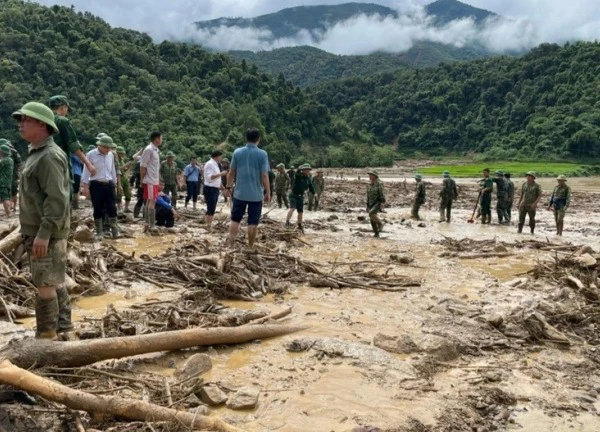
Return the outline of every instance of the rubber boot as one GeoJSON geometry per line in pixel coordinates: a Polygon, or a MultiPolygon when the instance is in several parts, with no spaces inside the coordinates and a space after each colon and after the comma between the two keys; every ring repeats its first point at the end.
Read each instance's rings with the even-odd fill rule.
{"type": "Polygon", "coordinates": [[[521,234],[523,229],[523,224],[519,224],[518,227],[518,234],[521,234]]]}
{"type": "Polygon", "coordinates": [[[132,213],[132,212],[129,207],[130,207],[130,201],[125,201],[125,204],[124,213],[132,213]]]}
{"type": "Polygon", "coordinates": [[[72,205],[72,209],[75,210],[79,209],[79,200],[74,198],[71,204],[72,205]]]}
{"type": "Polygon", "coordinates": [[[63,286],[57,290],[58,312],[57,328],[57,332],[68,332],[73,330],[73,326],[71,318],[71,302],[69,294],[66,288],[63,286]]]}
{"type": "Polygon", "coordinates": [[[95,230],[95,239],[98,243],[102,241],[104,237],[103,228],[103,220],[101,219],[96,219],[94,220],[95,230]]]}
{"type": "Polygon", "coordinates": [[[374,237],[379,237],[379,235],[378,224],[374,221],[370,221],[371,226],[374,233],[374,237]]]}
{"type": "Polygon", "coordinates": [[[36,299],[35,309],[36,313],[36,338],[43,339],[56,340],[58,339],[57,330],[57,319],[59,310],[58,301],[56,297],[49,299],[42,299],[38,296],[36,299]]]}
{"type": "Polygon", "coordinates": [[[108,238],[112,237],[110,223],[108,215],[105,214],[105,215],[102,221],[103,221],[103,231],[104,237],[108,237],[108,238]]]}
{"type": "Polygon", "coordinates": [[[304,231],[304,229],[302,224],[298,224],[298,229],[302,234],[306,233],[304,231]]]}
{"type": "Polygon", "coordinates": [[[440,223],[445,222],[446,218],[445,217],[444,209],[442,209],[444,208],[440,209],[440,217],[439,221],[440,223]]]}
{"type": "Polygon", "coordinates": [[[290,220],[286,220],[285,225],[286,228],[291,228],[291,224],[290,220]]]}
{"type": "Polygon", "coordinates": [[[377,225],[379,233],[381,233],[383,230],[383,222],[379,221],[378,223],[377,221],[377,225]]]}
{"type": "Polygon", "coordinates": [[[120,231],[117,222],[117,218],[109,218],[110,227],[111,233],[113,239],[116,239],[121,237],[120,231]]]}

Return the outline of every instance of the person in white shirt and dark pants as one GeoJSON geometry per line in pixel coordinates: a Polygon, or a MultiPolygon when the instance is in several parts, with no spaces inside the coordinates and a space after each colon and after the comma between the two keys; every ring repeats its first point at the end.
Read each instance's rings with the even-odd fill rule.
{"type": "Polygon", "coordinates": [[[216,150],[211,153],[211,158],[204,166],[204,195],[207,207],[206,214],[206,223],[207,229],[210,233],[213,218],[216,211],[220,191],[223,187],[221,177],[228,175],[228,170],[221,171],[219,165],[222,158],[222,153],[220,150],[216,150]]]}
{"type": "Polygon", "coordinates": [[[95,175],[91,175],[86,166],[82,175],[81,183],[84,185],[84,190],[89,194],[93,208],[93,214],[95,229],[95,236],[97,241],[103,240],[103,219],[106,213],[108,215],[111,231],[113,238],[118,238],[120,234],[117,222],[116,191],[115,188],[120,186],[120,179],[115,167],[114,154],[112,151],[116,146],[110,136],[101,136],[97,142],[97,148],[87,153],[87,157],[96,169],[95,175]]]}

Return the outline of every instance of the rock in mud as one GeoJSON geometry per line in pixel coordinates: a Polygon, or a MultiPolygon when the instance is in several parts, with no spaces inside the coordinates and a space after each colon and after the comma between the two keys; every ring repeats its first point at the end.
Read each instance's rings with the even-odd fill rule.
{"type": "Polygon", "coordinates": [[[338,283],[336,282],[323,277],[318,277],[314,278],[309,281],[309,285],[310,287],[319,288],[331,288],[335,289],[340,288],[338,283]]]}
{"type": "Polygon", "coordinates": [[[577,251],[575,253],[576,256],[581,256],[585,254],[593,254],[594,252],[594,250],[588,245],[584,245],[577,251]]]}
{"type": "Polygon", "coordinates": [[[390,260],[404,264],[409,264],[413,262],[414,261],[414,257],[407,255],[402,254],[396,255],[398,254],[394,254],[390,255],[390,260]]]}
{"type": "Polygon", "coordinates": [[[517,278],[506,282],[502,284],[503,287],[510,288],[516,288],[521,287],[527,283],[528,279],[526,278],[517,278]]]}
{"type": "Polygon", "coordinates": [[[210,357],[206,354],[195,354],[188,358],[182,366],[178,373],[183,379],[188,378],[194,376],[200,375],[212,369],[212,362],[210,357]]]}
{"type": "Polygon", "coordinates": [[[201,388],[197,395],[200,399],[203,402],[210,406],[217,406],[223,404],[227,401],[228,397],[218,386],[214,385],[206,385],[201,388]]]}
{"type": "Polygon", "coordinates": [[[449,338],[430,334],[427,334],[415,337],[415,341],[420,350],[432,355],[437,361],[450,361],[456,359],[459,355],[457,343],[449,338]]]}
{"type": "Polygon", "coordinates": [[[403,354],[407,354],[419,351],[417,346],[410,336],[406,335],[394,336],[386,335],[381,333],[377,333],[373,339],[373,345],[384,350],[392,353],[403,354]]]}
{"type": "Polygon", "coordinates": [[[504,320],[502,316],[498,314],[493,314],[485,317],[486,322],[496,328],[500,328],[502,325],[504,320]]]}
{"type": "Polygon", "coordinates": [[[588,253],[582,255],[575,258],[575,260],[581,267],[585,267],[587,268],[596,266],[597,262],[596,258],[595,258],[591,255],[588,253]]]}
{"type": "Polygon", "coordinates": [[[81,243],[92,243],[95,241],[95,237],[93,232],[86,226],[79,226],[76,230],[73,236],[74,240],[75,240],[81,243]]]}
{"type": "Polygon", "coordinates": [[[494,248],[494,252],[499,253],[506,253],[508,252],[508,248],[506,246],[502,245],[496,245],[494,248]]]}
{"type": "Polygon", "coordinates": [[[227,403],[227,407],[231,409],[238,410],[254,409],[257,406],[259,397],[259,389],[250,388],[246,387],[239,390],[229,399],[227,403]]]}
{"type": "Polygon", "coordinates": [[[332,221],[338,220],[340,218],[336,215],[330,215],[327,219],[327,221],[331,222],[332,221]]]}

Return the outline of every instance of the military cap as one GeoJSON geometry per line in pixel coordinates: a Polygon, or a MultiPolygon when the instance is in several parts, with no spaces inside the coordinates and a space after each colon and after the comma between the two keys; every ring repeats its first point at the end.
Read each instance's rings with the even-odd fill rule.
{"type": "Polygon", "coordinates": [[[371,170],[367,172],[368,175],[372,175],[378,178],[379,176],[378,172],[375,170],[371,170]]]}
{"type": "Polygon", "coordinates": [[[505,177],[510,177],[511,175],[511,173],[510,172],[506,172],[504,173],[505,177]]]}
{"type": "Polygon", "coordinates": [[[117,153],[121,153],[125,154],[126,152],[125,148],[122,146],[117,146],[116,149],[117,153]]]}
{"type": "Polygon", "coordinates": [[[502,176],[504,175],[503,171],[499,170],[498,169],[495,173],[496,176],[502,176]]]}
{"type": "Polygon", "coordinates": [[[0,145],[0,152],[7,156],[10,155],[11,151],[8,145],[4,144],[2,145],[0,145]]]}
{"type": "Polygon", "coordinates": [[[316,170],[316,173],[323,173],[323,170],[320,168],[316,170]]]}
{"type": "Polygon", "coordinates": [[[281,168],[285,169],[285,165],[283,163],[279,163],[276,167],[277,168],[281,168]]]}
{"type": "Polygon", "coordinates": [[[311,168],[310,164],[306,163],[302,165],[298,168],[301,170],[312,170],[312,166],[311,168]]]}
{"type": "Polygon", "coordinates": [[[449,170],[448,172],[447,170],[443,172],[443,177],[449,177],[450,175],[449,170]]]}
{"type": "Polygon", "coordinates": [[[228,158],[222,158],[221,163],[226,162],[230,163],[228,162],[230,162],[228,158]]]}
{"type": "Polygon", "coordinates": [[[87,148],[87,152],[89,152],[97,148],[95,147],[97,146],[92,145],[89,145],[87,148]]]}
{"type": "Polygon", "coordinates": [[[532,171],[530,171],[526,173],[526,176],[532,176],[535,180],[536,176],[535,173],[532,171]]]}
{"type": "Polygon", "coordinates": [[[43,104],[38,102],[28,102],[19,110],[13,113],[12,117],[20,121],[23,116],[26,116],[37,120],[42,122],[51,127],[54,131],[54,133],[58,133],[58,129],[54,121],[54,114],[50,108],[43,104]]]}
{"type": "Polygon", "coordinates": [[[566,183],[567,179],[565,175],[559,175],[557,178],[558,181],[565,181],[566,183]]]}
{"type": "Polygon", "coordinates": [[[102,146],[107,147],[113,149],[117,148],[116,144],[114,144],[113,140],[111,137],[107,136],[103,136],[96,142],[97,146],[102,146]]]}
{"type": "Polygon", "coordinates": [[[420,174],[415,174],[414,178],[420,180],[422,179],[422,175],[420,174]]]}
{"type": "Polygon", "coordinates": [[[166,153],[166,157],[168,158],[170,157],[174,158],[175,156],[175,154],[171,151],[170,151],[166,153]]]}
{"type": "Polygon", "coordinates": [[[290,169],[295,169],[295,166],[293,165],[291,165],[290,169]]]}
{"type": "Polygon", "coordinates": [[[69,107],[68,99],[63,95],[57,95],[50,97],[48,104],[51,108],[54,108],[59,107],[65,105],[69,107]]]}

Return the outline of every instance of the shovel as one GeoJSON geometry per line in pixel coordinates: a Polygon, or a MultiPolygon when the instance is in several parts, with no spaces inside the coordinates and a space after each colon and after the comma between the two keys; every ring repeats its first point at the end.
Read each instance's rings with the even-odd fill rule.
{"type": "Polygon", "coordinates": [[[475,213],[477,209],[481,196],[482,192],[480,191],[471,217],[468,221],[468,223],[472,223],[476,222],[474,220],[475,213]]]}

